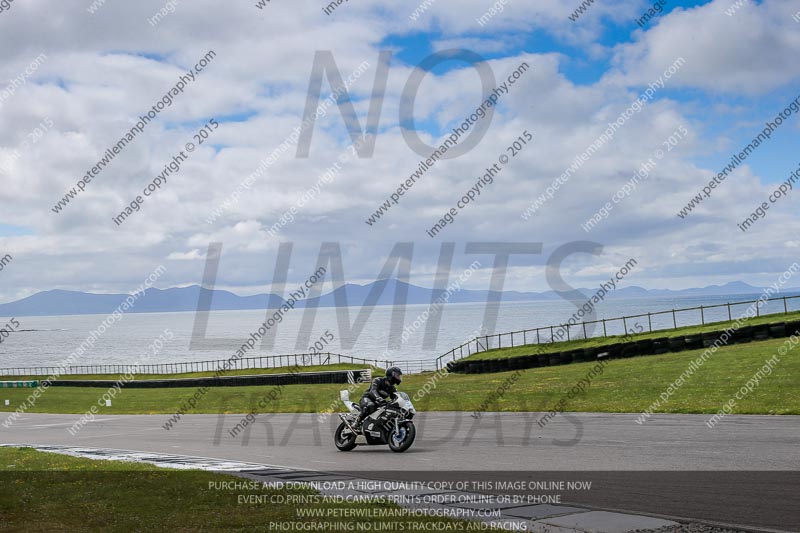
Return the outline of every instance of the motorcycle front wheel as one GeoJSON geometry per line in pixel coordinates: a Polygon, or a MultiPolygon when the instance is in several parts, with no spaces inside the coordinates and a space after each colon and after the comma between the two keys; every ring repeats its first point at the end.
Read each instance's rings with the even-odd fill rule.
{"type": "Polygon", "coordinates": [[[356,447],[356,439],[357,435],[351,431],[349,427],[343,422],[338,427],[335,433],[335,446],[341,451],[350,451],[356,447]]]}
{"type": "Polygon", "coordinates": [[[404,452],[411,446],[415,439],[416,432],[414,424],[412,422],[408,422],[398,427],[399,431],[397,433],[393,430],[389,437],[389,446],[392,451],[398,453],[404,452]]]}

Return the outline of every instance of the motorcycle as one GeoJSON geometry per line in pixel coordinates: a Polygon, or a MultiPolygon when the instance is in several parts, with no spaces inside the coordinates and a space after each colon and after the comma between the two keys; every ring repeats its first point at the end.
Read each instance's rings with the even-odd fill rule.
{"type": "Polygon", "coordinates": [[[416,429],[411,419],[417,413],[408,395],[402,392],[396,393],[391,400],[382,405],[364,420],[360,431],[355,429],[356,420],[361,410],[359,404],[349,401],[349,390],[341,390],[340,398],[350,412],[338,414],[342,421],[336,430],[334,438],[336,447],[341,451],[350,451],[358,445],[388,445],[391,450],[398,453],[406,451],[413,444],[416,434],[416,429]]]}

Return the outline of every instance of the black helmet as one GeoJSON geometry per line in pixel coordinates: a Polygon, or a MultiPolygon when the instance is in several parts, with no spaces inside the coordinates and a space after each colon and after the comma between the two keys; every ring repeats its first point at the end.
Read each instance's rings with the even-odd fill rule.
{"type": "Polygon", "coordinates": [[[390,382],[395,385],[399,385],[402,381],[402,372],[400,368],[395,366],[390,368],[386,372],[386,378],[388,378],[390,382]]]}

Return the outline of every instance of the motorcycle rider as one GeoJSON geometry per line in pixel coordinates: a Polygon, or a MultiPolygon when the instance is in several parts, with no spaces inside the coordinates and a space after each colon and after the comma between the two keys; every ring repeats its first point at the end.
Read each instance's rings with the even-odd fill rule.
{"type": "Polygon", "coordinates": [[[400,368],[395,366],[387,369],[385,377],[379,377],[374,379],[369,388],[362,397],[359,403],[361,410],[359,415],[356,421],[354,429],[360,431],[364,419],[375,411],[381,406],[386,404],[393,396],[397,392],[396,385],[400,385],[402,381],[402,372],[400,368]]]}

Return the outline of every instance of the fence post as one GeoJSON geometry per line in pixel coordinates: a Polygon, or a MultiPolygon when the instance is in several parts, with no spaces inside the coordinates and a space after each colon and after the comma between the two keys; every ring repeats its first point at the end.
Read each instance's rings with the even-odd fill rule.
{"type": "Polygon", "coordinates": [[[606,323],[606,319],[602,319],[603,329],[603,333],[604,337],[607,337],[606,323]]]}
{"type": "Polygon", "coordinates": [[[704,308],[701,304],[700,308],[701,314],[701,325],[704,325],[704,308]]]}
{"type": "Polygon", "coordinates": [[[652,313],[648,312],[648,319],[649,327],[649,331],[652,332],[652,325],[651,314],[652,313]]]}
{"type": "Polygon", "coordinates": [[[536,329],[537,337],[537,344],[540,344],[540,339],[539,328],[536,329]]]}
{"type": "Polygon", "coordinates": [[[623,321],[624,335],[627,335],[628,333],[628,331],[626,321],[626,317],[623,316],[623,321]]]}
{"type": "Polygon", "coordinates": [[[566,328],[568,341],[570,341],[570,325],[568,324],[567,323],[566,328]]]}
{"type": "Polygon", "coordinates": [[[550,342],[554,342],[553,339],[554,339],[553,326],[550,326],[550,334],[551,332],[550,342]]]}
{"type": "Polygon", "coordinates": [[[523,345],[527,345],[526,336],[526,330],[523,330],[523,345]]]}
{"type": "Polygon", "coordinates": [[[730,302],[727,303],[727,308],[729,320],[730,321],[732,320],[731,309],[730,302]]]}
{"type": "Polygon", "coordinates": [[[784,313],[787,314],[788,314],[787,300],[786,296],[783,297],[784,309],[784,313]]]}
{"type": "Polygon", "coordinates": [[[673,329],[677,329],[677,325],[676,320],[675,311],[673,308],[672,312],[673,320],[673,329]]]}

